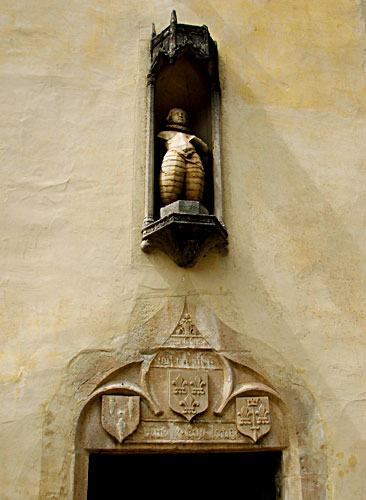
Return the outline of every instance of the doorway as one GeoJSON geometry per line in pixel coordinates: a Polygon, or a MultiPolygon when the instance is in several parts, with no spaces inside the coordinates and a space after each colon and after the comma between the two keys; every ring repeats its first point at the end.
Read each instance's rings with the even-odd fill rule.
{"type": "Polygon", "coordinates": [[[112,499],[116,500],[124,498],[127,493],[127,485],[132,488],[132,492],[139,493],[156,491],[157,496],[163,497],[175,495],[182,496],[212,495],[220,497],[222,488],[225,496],[230,495],[234,498],[238,496],[252,500],[280,500],[281,452],[234,452],[232,453],[186,453],[116,454],[93,453],[89,455],[88,494],[86,499],[91,500],[101,499],[106,500],[112,499]]]}

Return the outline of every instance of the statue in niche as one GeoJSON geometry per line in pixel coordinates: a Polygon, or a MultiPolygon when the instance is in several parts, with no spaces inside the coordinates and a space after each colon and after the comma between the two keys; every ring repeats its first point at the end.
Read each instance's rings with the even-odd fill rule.
{"type": "Polygon", "coordinates": [[[191,267],[203,256],[212,250],[227,253],[228,235],[223,220],[223,196],[222,187],[220,86],[218,68],[218,54],[216,42],[212,39],[206,26],[195,26],[178,23],[175,11],[173,11],[169,27],[157,34],[153,26],[150,49],[151,62],[147,77],[147,95],[145,203],[141,248],[146,253],[162,251],[181,267],[191,267]],[[202,138],[195,136],[188,124],[188,116],[191,123],[200,127],[202,138]],[[169,113],[166,126],[156,129],[156,124],[163,118],[161,113],[169,113]],[[159,140],[162,147],[156,147],[159,140]],[[165,144],[166,150],[160,153],[165,144]],[[211,156],[206,159],[207,152],[211,156]]]}
{"type": "Polygon", "coordinates": [[[167,151],[162,161],[159,180],[160,184],[160,194],[163,204],[166,205],[178,200],[182,200],[201,201],[203,196],[205,175],[204,168],[200,157],[195,148],[195,146],[199,147],[203,153],[208,153],[208,146],[203,140],[196,136],[189,133],[187,113],[183,109],[177,108],[172,108],[167,117],[167,121],[166,130],[159,132],[158,137],[166,141],[166,147],[167,151]]]}

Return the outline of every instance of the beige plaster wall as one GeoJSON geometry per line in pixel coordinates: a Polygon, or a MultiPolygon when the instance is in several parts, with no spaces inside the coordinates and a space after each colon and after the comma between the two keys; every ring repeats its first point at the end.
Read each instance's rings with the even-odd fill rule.
{"type": "MultiPolygon", "coordinates": [[[[0,392],[1,452],[0,485],[1,499],[71,498],[72,461],[60,456],[49,465],[47,456],[60,450],[72,457],[72,448],[61,441],[69,435],[68,428],[52,437],[47,434],[50,405],[74,370],[73,361],[89,350],[107,350],[118,344],[125,360],[149,341],[149,336],[136,342],[137,329],[170,302],[188,295],[236,331],[241,349],[247,338],[264,345],[287,361],[317,403],[322,426],[328,467],[327,496],[332,500],[365,498],[366,361],[365,320],[365,278],[366,66],[365,3],[357,0],[281,0],[203,1],[47,0],[2,0],[0,66],[1,263],[1,313],[0,392]],[[222,91],[222,106],[225,221],[229,230],[230,250],[228,257],[209,255],[190,270],[182,270],[162,254],[144,255],[139,248],[144,196],[145,80],[148,65],[151,22],[155,22],[158,33],[169,24],[171,8],[176,8],[179,23],[207,25],[219,48],[222,91]]],[[[72,396],[63,398],[56,412],[71,415],[74,405],[72,396]]],[[[267,359],[269,374],[278,365],[267,359]]]]}

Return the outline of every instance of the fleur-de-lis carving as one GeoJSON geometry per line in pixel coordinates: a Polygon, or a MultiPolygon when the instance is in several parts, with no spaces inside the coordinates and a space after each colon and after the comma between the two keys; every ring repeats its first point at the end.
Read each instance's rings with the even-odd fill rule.
{"type": "Polygon", "coordinates": [[[238,423],[241,425],[253,425],[255,429],[255,416],[257,412],[255,410],[247,408],[243,406],[239,412],[238,411],[238,416],[239,418],[238,423]]]}
{"type": "Polygon", "coordinates": [[[187,382],[181,375],[177,375],[179,376],[172,382],[172,384],[174,387],[174,394],[187,394],[186,388],[187,382]]]}
{"type": "Polygon", "coordinates": [[[257,414],[257,423],[260,425],[266,424],[270,424],[270,414],[268,410],[261,404],[259,407],[257,414]]]}
{"type": "Polygon", "coordinates": [[[208,375],[206,371],[191,370],[188,367],[181,370],[171,370],[169,373],[169,404],[171,409],[175,412],[183,416],[190,422],[196,415],[204,412],[208,407],[208,375]]]}
{"type": "Polygon", "coordinates": [[[179,405],[183,407],[182,413],[185,414],[189,414],[193,415],[196,414],[196,409],[199,405],[199,404],[191,395],[187,395],[185,399],[179,402],[179,405]]]}
{"type": "Polygon", "coordinates": [[[194,379],[194,380],[190,382],[190,384],[192,388],[192,394],[197,395],[204,395],[205,393],[204,387],[206,384],[198,374],[194,379]]]}

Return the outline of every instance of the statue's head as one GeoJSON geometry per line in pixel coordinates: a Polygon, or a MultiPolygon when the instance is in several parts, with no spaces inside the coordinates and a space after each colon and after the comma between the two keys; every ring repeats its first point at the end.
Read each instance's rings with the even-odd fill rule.
{"type": "Polygon", "coordinates": [[[178,125],[186,127],[188,124],[188,116],[184,109],[178,108],[172,108],[169,112],[167,118],[167,123],[170,124],[178,125]]]}

